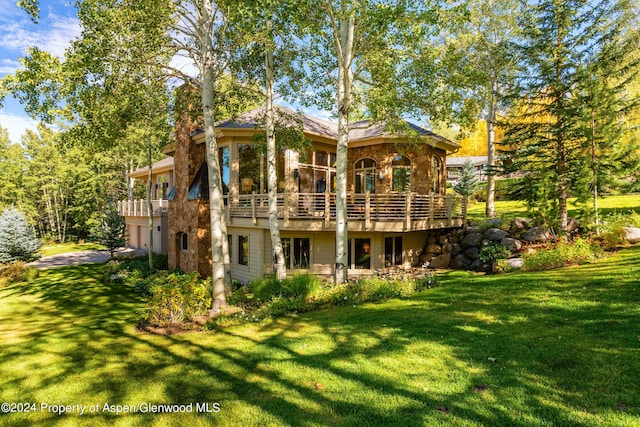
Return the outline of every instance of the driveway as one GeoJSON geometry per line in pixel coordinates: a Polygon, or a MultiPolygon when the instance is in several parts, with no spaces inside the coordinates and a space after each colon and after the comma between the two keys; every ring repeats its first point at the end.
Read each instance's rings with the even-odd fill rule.
{"type": "MultiPolygon", "coordinates": [[[[82,264],[91,263],[102,263],[107,261],[111,258],[107,251],[86,250],[84,251],[80,251],[47,256],[41,258],[28,264],[41,269],[44,268],[58,267],[82,264]]],[[[133,256],[146,254],[146,250],[124,248],[117,251],[114,255],[133,256]]]]}

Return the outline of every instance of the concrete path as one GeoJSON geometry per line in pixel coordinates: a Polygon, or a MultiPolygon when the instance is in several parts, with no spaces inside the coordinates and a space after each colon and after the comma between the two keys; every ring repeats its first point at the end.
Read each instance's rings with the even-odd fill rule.
{"type": "MultiPolygon", "coordinates": [[[[41,258],[28,264],[41,269],[44,268],[58,267],[82,264],[91,263],[100,263],[108,261],[111,257],[107,251],[86,250],[84,251],[80,251],[47,256],[41,258]]],[[[146,254],[146,250],[123,248],[114,253],[116,255],[129,256],[133,256],[146,254]]]]}

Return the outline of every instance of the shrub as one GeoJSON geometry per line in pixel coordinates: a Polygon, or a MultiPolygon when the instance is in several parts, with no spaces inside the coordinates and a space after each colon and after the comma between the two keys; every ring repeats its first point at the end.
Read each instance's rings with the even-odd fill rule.
{"type": "Polygon", "coordinates": [[[579,238],[572,242],[560,242],[554,245],[548,245],[532,252],[523,254],[523,270],[528,271],[534,271],[561,267],[579,264],[596,258],[601,255],[601,250],[598,246],[590,244],[587,240],[579,238]]]}
{"type": "Polygon", "coordinates": [[[210,280],[202,280],[196,272],[188,273],[176,273],[158,272],[146,278],[149,283],[148,290],[150,295],[146,313],[146,320],[154,325],[165,326],[170,323],[180,322],[191,319],[194,317],[204,315],[211,305],[211,291],[210,280]]]}
{"type": "Polygon", "coordinates": [[[33,259],[41,246],[41,242],[36,236],[33,228],[29,225],[25,216],[14,208],[10,208],[3,211],[0,215],[0,263],[6,263],[14,261],[27,261],[33,259]]]}
{"type": "Polygon", "coordinates": [[[626,234],[624,230],[625,227],[640,227],[640,214],[633,211],[626,213],[614,213],[609,215],[604,219],[601,236],[605,247],[612,248],[626,243],[626,234]]]}
{"type": "Polygon", "coordinates": [[[24,281],[28,282],[33,280],[38,277],[39,273],[38,269],[34,267],[26,267],[25,262],[17,261],[0,268],[0,287],[4,287],[14,283],[18,283],[24,281]]]}
{"type": "Polygon", "coordinates": [[[302,274],[289,277],[281,281],[277,280],[274,276],[267,277],[250,282],[248,286],[256,299],[260,301],[269,301],[276,297],[295,298],[301,297],[305,298],[315,293],[322,283],[319,278],[309,274],[302,274]]]}
{"type": "Polygon", "coordinates": [[[508,258],[511,254],[508,248],[496,242],[491,242],[480,250],[479,257],[482,262],[486,264],[492,264],[497,261],[503,259],[508,258]]]}

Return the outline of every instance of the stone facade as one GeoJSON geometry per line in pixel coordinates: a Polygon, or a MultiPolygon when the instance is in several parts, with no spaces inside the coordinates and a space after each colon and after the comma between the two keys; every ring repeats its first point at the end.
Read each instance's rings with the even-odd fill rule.
{"type": "Polygon", "coordinates": [[[382,172],[383,179],[376,183],[376,193],[390,193],[392,189],[392,162],[395,156],[399,154],[408,157],[411,161],[412,176],[411,191],[420,194],[429,194],[431,190],[431,161],[435,155],[440,161],[440,179],[439,186],[441,194],[444,194],[445,184],[444,175],[446,154],[444,150],[435,148],[428,144],[424,143],[418,146],[414,144],[399,148],[393,141],[388,143],[358,147],[349,149],[348,180],[348,192],[354,192],[354,163],[364,158],[370,158],[376,162],[376,168],[382,172]]]}

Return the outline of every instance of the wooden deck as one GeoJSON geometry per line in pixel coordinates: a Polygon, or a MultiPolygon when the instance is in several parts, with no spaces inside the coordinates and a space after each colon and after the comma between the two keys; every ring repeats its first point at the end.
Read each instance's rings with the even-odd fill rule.
{"type": "MultiPolygon", "coordinates": [[[[143,199],[131,200],[119,201],[117,202],[118,212],[121,216],[128,217],[148,217],[147,201],[143,199]]],[[[153,213],[156,217],[164,213],[168,212],[168,200],[164,199],[152,200],[152,205],[153,213]]]]}
{"type": "MultiPolygon", "coordinates": [[[[412,193],[373,194],[348,194],[347,216],[349,231],[384,231],[393,232],[458,227],[463,224],[463,199],[452,195],[423,195],[412,193]]],[[[292,193],[287,195],[278,193],[278,218],[281,222],[281,228],[285,230],[328,230],[335,229],[336,212],[335,193],[292,193]]],[[[260,228],[268,228],[268,196],[264,194],[239,195],[235,200],[225,201],[228,223],[236,225],[256,226],[260,228]]]]}

